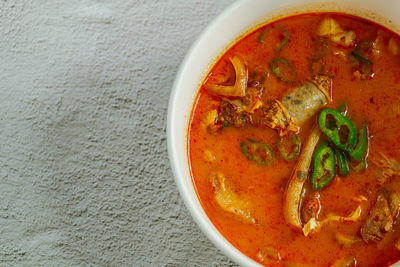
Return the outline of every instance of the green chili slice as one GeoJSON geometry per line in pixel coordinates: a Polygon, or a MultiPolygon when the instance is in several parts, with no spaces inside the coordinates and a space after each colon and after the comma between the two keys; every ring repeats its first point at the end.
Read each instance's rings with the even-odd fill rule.
{"type": "Polygon", "coordinates": [[[283,58],[275,58],[269,63],[269,67],[272,72],[278,79],[279,80],[286,83],[293,83],[296,81],[297,77],[297,73],[293,66],[291,65],[289,61],[283,58]]]}
{"type": "MultiPolygon", "coordinates": [[[[346,116],[347,112],[347,105],[345,102],[343,103],[339,106],[338,111],[344,116],[346,116]]],[[[332,129],[335,127],[336,123],[334,120],[328,120],[327,124],[327,128],[332,129]]]]}
{"type": "Polygon", "coordinates": [[[322,189],[328,185],[333,178],[335,174],[335,154],[334,150],[330,147],[328,142],[326,141],[319,145],[316,149],[314,153],[313,160],[313,172],[311,176],[311,185],[313,190],[317,191],[322,189]]]}
{"type": "Polygon", "coordinates": [[[355,148],[349,152],[351,159],[358,162],[362,160],[367,150],[368,144],[368,130],[366,124],[363,124],[363,126],[360,130],[358,136],[358,142],[355,148]]]}
{"type": "Polygon", "coordinates": [[[283,138],[277,140],[277,145],[278,151],[281,157],[287,161],[293,160],[294,159],[298,156],[300,152],[301,146],[300,138],[295,134],[291,133],[290,138],[291,136],[291,142],[290,146],[291,148],[291,152],[288,152],[287,146],[288,146],[283,138]]]}
{"type": "Polygon", "coordinates": [[[283,35],[283,40],[281,42],[277,43],[275,48],[276,48],[277,51],[279,51],[283,49],[286,45],[287,44],[290,37],[290,33],[285,29],[282,28],[281,30],[283,35]]]}
{"type": "Polygon", "coordinates": [[[318,116],[318,123],[321,130],[334,144],[337,148],[350,152],[353,148],[356,141],[356,129],[353,122],[334,109],[326,108],[321,111],[318,116]]]}
{"type": "Polygon", "coordinates": [[[273,159],[273,153],[269,146],[266,144],[249,138],[244,140],[240,143],[241,150],[244,156],[248,159],[260,165],[267,166],[271,164],[273,159]]]}
{"type": "Polygon", "coordinates": [[[349,166],[347,161],[346,158],[345,152],[341,150],[337,149],[336,150],[336,154],[338,170],[338,175],[342,177],[348,175],[349,171],[349,166]]]}

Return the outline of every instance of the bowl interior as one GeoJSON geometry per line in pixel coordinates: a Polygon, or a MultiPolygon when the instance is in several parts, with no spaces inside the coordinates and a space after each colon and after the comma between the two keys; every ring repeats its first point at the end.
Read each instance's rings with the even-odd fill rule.
{"type": "Polygon", "coordinates": [[[359,16],[376,22],[400,34],[400,17],[397,13],[400,8],[400,1],[395,0],[367,1],[327,1],[321,0],[317,1],[285,0],[242,0],[234,4],[226,10],[216,19],[207,28],[193,45],[186,56],[177,74],[170,98],[167,124],[168,146],[170,160],[175,179],[181,195],[192,216],[202,230],[214,244],[228,256],[241,265],[248,266],[260,266],[231,245],[215,228],[203,210],[193,185],[187,154],[187,132],[192,109],[199,87],[213,64],[233,44],[247,34],[259,27],[277,19],[297,14],[313,12],[341,12],[359,16]]]}

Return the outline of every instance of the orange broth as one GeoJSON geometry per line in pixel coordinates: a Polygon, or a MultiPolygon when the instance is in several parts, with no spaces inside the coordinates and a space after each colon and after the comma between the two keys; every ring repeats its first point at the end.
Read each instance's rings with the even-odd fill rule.
{"type": "MultiPolygon", "coordinates": [[[[220,97],[209,93],[202,84],[192,112],[188,136],[188,152],[193,182],[203,208],[214,225],[226,239],[247,256],[261,263],[256,253],[265,245],[279,252],[281,260],[264,264],[283,267],[285,262],[304,264],[308,266],[329,266],[339,259],[352,256],[357,260],[357,266],[387,266],[400,260],[400,252],[393,244],[400,236],[399,226],[395,224],[391,241],[384,243],[367,243],[362,241],[348,247],[339,245],[335,237],[336,232],[352,235],[359,235],[360,230],[377,198],[381,186],[377,182],[378,167],[368,161],[367,170],[360,172],[351,171],[344,179],[336,175],[327,187],[319,191],[321,206],[320,219],[333,212],[347,217],[359,204],[353,198],[362,195],[368,199],[363,205],[360,219],[355,222],[345,223],[333,223],[323,226],[322,230],[306,238],[300,229],[296,229],[286,224],[283,213],[283,194],[297,160],[285,161],[279,156],[276,143],[279,137],[277,131],[268,127],[248,125],[241,127],[229,126],[220,131],[211,133],[201,128],[201,121],[207,111],[218,108],[220,97]],[[252,216],[256,219],[256,223],[247,223],[237,219],[235,215],[224,210],[215,202],[213,189],[210,179],[210,174],[217,170],[225,175],[226,180],[239,196],[245,196],[250,202],[252,216]],[[272,149],[274,156],[272,164],[268,166],[262,166],[246,159],[240,149],[240,142],[248,137],[267,144],[272,149]],[[215,158],[210,161],[204,158],[205,149],[215,158]]],[[[222,56],[210,71],[208,79],[216,75],[231,75],[232,71],[229,58],[237,54],[244,58],[251,76],[252,70],[261,70],[266,74],[261,100],[281,99],[283,95],[298,85],[310,79],[313,74],[310,68],[310,61],[315,54],[315,44],[317,27],[323,18],[328,17],[335,19],[343,29],[352,29],[356,34],[356,41],[375,38],[378,32],[383,33],[387,41],[390,37],[400,44],[399,36],[377,24],[357,17],[334,13],[297,15],[274,22],[254,31],[239,41],[222,56]],[[283,40],[277,29],[285,29],[291,34],[287,44],[279,52],[279,57],[288,59],[297,71],[297,79],[295,84],[290,84],[279,81],[271,72],[267,64],[277,55],[275,44],[283,40]],[[263,34],[262,43],[259,35],[263,34]]],[[[368,160],[381,152],[395,159],[400,159],[400,71],[400,56],[391,54],[385,50],[372,59],[374,76],[367,79],[357,79],[351,66],[346,59],[335,52],[342,51],[348,54],[352,49],[329,44],[328,53],[324,56],[326,71],[333,76],[332,101],[328,106],[337,109],[341,103],[346,102],[348,107],[348,117],[359,130],[364,121],[368,126],[370,139],[368,160]]],[[[301,125],[299,136],[303,143],[317,119],[315,115],[301,125]]],[[[308,180],[305,187],[311,190],[308,180]]]]}

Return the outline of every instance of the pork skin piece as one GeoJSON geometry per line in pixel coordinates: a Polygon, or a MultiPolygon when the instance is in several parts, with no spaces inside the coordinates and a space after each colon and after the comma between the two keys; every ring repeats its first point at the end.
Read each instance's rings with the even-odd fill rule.
{"type": "Polygon", "coordinates": [[[255,223],[256,221],[252,216],[249,210],[251,204],[242,197],[244,196],[240,196],[234,192],[226,182],[225,177],[222,173],[218,172],[211,175],[211,182],[213,187],[214,193],[214,198],[217,204],[224,210],[236,216],[240,220],[246,223],[255,223]]]}
{"type": "Polygon", "coordinates": [[[395,190],[389,190],[397,187],[389,186],[383,189],[381,194],[378,195],[376,202],[369,215],[365,223],[362,227],[360,231],[362,237],[364,241],[369,242],[369,241],[376,242],[380,241],[386,233],[392,230],[394,222],[398,215],[400,207],[400,194],[399,189],[395,190]]]}

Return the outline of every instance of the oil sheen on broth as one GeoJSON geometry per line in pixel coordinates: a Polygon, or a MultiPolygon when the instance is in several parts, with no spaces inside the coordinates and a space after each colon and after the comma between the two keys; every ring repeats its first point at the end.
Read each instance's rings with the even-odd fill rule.
{"type": "Polygon", "coordinates": [[[400,233],[398,217],[400,206],[400,73],[400,39],[396,34],[381,26],[357,17],[334,13],[319,13],[294,16],[277,21],[256,30],[239,41],[216,62],[200,89],[192,114],[188,137],[188,151],[193,181],[203,208],[212,222],[225,238],[241,251],[259,263],[269,266],[387,266],[400,260],[400,233]]]}

